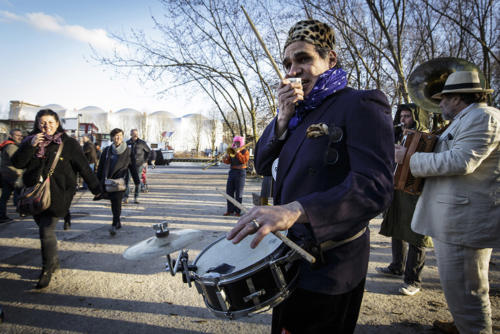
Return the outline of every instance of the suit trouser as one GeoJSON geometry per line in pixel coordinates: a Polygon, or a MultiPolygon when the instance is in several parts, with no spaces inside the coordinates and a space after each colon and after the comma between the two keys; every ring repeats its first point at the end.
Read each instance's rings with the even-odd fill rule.
{"type": "Polygon", "coordinates": [[[60,218],[44,214],[33,217],[35,221],[39,227],[39,235],[41,243],[42,262],[42,266],[44,270],[51,268],[58,262],[57,247],[57,240],[56,236],[55,231],[56,226],[60,218]]]}
{"type": "Polygon", "coordinates": [[[298,288],[294,290],[288,298],[273,309],[271,334],[282,334],[284,329],[293,334],[298,333],[304,334],[333,333],[345,334],[354,333],[364,293],[365,279],[364,277],[361,282],[352,290],[339,295],[329,295],[305,290],[298,288]]]}
{"type": "Polygon", "coordinates": [[[389,266],[390,269],[395,272],[404,272],[404,282],[408,284],[412,284],[419,287],[421,286],[421,275],[425,262],[426,254],[425,247],[418,247],[411,244],[395,238],[392,238],[392,262],[389,266]]]}
{"type": "Polygon", "coordinates": [[[456,326],[461,334],[474,333],[488,334],[492,333],[491,309],[489,295],[488,269],[492,251],[492,248],[474,248],[446,243],[434,239],[434,244],[441,284],[447,301],[448,307],[453,317],[456,326]]]}

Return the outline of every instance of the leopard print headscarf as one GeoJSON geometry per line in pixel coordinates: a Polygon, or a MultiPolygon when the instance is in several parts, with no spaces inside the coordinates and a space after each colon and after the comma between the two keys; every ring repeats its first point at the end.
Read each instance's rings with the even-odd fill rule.
{"type": "Polygon", "coordinates": [[[312,44],[319,47],[324,48],[334,49],[335,43],[335,38],[334,33],[332,28],[326,24],[316,20],[304,20],[296,23],[289,31],[287,39],[283,50],[287,49],[287,46],[296,41],[304,41],[312,44]]]}

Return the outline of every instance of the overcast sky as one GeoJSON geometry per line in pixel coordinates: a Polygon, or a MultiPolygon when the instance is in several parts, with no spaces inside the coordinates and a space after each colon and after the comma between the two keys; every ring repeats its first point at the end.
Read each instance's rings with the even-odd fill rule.
{"type": "Polygon", "coordinates": [[[120,47],[110,37],[111,33],[119,33],[133,28],[151,31],[152,23],[150,16],[159,12],[160,4],[154,0],[107,0],[103,1],[91,0],[80,1],[66,0],[0,0],[0,111],[4,116],[8,109],[10,100],[20,100],[38,105],[59,104],[68,109],[78,109],[91,105],[115,111],[126,107],[148,112],[160,110],[170,111],[179,116],[187,113],[200,112],[200,99],[184,98],[177,96],[162,98],[157,97],[158,87],[144,87],[134,78],[126,78],[95,62],[92,58],[91,44],[98,52],[104,54],[115,47],[120,47]]]}

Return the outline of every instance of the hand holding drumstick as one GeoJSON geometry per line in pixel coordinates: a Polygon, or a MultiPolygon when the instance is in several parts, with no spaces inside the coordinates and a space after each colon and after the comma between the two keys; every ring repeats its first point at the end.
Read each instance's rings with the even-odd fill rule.
{"type": "Polygon", "coordinates": [[[250,245],[254,249],[267,234],[272,233],[277,237],[285,244],[295,251],[305,259],[311,263],[315,263],[316,259],[310,254],[278,231],[288,230],[294,223],[300,222],[304,222],[306,217],[303,209],[299,202],[293,202],[286,205],[268,207],[262,206],[253,208],[247,212],[246,208],[233,198],[225,193],[217,189],[217,191],[236,206],[239,207],[244,214],[239,220],[235,227],[227,234],[227,239],[232,241],[236,244],[248,235],[258,233],[250,245]]]}

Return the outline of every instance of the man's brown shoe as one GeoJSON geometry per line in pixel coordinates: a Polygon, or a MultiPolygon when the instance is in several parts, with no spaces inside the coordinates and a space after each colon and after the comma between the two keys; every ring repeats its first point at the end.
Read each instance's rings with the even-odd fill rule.
{"type": "Polygon", "coordinates": [[[459,332],[457,328],[454,323],[455,322],[446,322],[438,320],[435,320],[433,324],[433,327],[439,330],[443,333],[448,334],[459,334],[459,332]]]}

